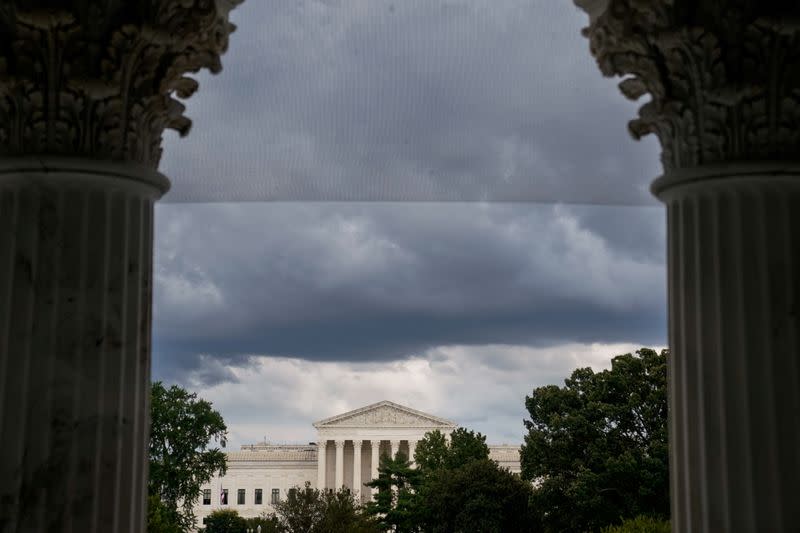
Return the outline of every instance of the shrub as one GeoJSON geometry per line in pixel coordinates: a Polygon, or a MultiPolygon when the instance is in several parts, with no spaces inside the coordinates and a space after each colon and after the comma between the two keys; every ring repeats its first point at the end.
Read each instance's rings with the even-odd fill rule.
{"type": "Polygon", "coordinates": [[[647,516],[637,516],[636,518],[625,520],[620,525],[607,527],[602,530],[602,533],[671,533],[670,522],[647,516]]]}

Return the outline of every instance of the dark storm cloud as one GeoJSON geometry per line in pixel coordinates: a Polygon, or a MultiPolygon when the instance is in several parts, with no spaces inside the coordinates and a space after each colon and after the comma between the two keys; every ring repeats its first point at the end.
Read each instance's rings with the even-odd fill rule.
{"type": "Polygon", "coordinates": [[[233,380],[227,367],[248,365],[252,354],[283,355],[318,361],[388,361],[404,358],[438,346],[499,344],[543,346],[569,342],[634,342],[657,345],[664,342],[663,216],[660,209],[466,204],[246,204],[242,205],[161,205],[157,211],[154,369],[157,377],[174,378],[202,366],[195,379],[209,383],[233,380]]]}
{"type": "Polygon", "coordinates": [[[624,101],[613,80],[602,79],[579,32],[587,18],[568,0],[549,2],[525,0],[316,0],[260,0],[245,2],[232,15],[240,29],[233,35],[220,77],[201,75],[201,91],[187,102],[188,114],[194,121],[193,133],[182,141],[168,135],[162,168],[175,182],[167,201],[288,199],[295,200],[518,200],[634,204],[652,203],[646,184],[658,173],[656,142],[633,143],[624,124],[635,115],[637,105],[624,101]]]}
{"type": "MultiPolygon", "coordinates": [[[[201,91],[186,103],[195,127],[188,139],[167,138],[162,169],[175,183],[167,201],[392,199],[397,200],[499,200],[583,202],[593,204],[655,205],[646,186],[659,171],[656,142],[633,143],[625,128],[639,105],[624,101],[613,80],[602,79],[579,32],[587,19],[570,1],[494,0],[249,0],[233,12],[237,26],[221,76],[200,75],[201,91]]],[[[396,361],[440,346],[490,344],[548,346],[577,342],[664,344],[665,331],[663,210],[652,208],[573,207],[507,204],[274,204],[160,205],[157,212],[154,348],[155,377],[178,379],[189,374],[200,384],[236,381],[236,370],[254,365],[253,354],[283,355],[314,361],[396,361]]]]}

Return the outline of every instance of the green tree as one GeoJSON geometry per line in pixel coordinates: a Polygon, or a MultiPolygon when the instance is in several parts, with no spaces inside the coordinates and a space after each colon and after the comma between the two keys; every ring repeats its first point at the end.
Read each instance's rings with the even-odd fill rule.
{"type": "Polygon", "coordinates": [[[497,463],[488,459],[489,451],[484,435],[459,427],[451,433],[449,442],[440,431],[429,432],[417,444],[415,455],[417,468],[413,468],[401,452],[394,458],[382,456],[378,477],[366,485],[379,489],[373,501],[367,505],[367,512],[377,517],[383,530],[392,530],[399,533],[436,532],[526,532],[532,514],[529,510],[530,484],[523,482],[518,476],[498,467],[497,463]],[[471,489],[464,489],[470,483],[471,489]]]}
{"type": "Polygon", "coordinates": [[[366,512],[376,518],[380,524],[383,531],[390,530],[400,533],[411,533],[419,531],[421,516],[421,503],[419,499],[419,490],[422,484],[424,474],[420,469],[412,468],[404,453],[397,453],[394,458],[385,455],[381,456],[378,472],[378,477],[365,485],[378,490],[372,501],[367,504],[366,512]]]}
{"type": "Polygon", "coordinates": [[[259,517],[249,518],[245,519],[247,528],[251,529],[255,532],[260,525],[261,528],[260,533],[283,533],[278,520],[274,515],[269,515],[263,512],[259,517]]]}
{"type": "Polygon", "coordinates": [[[464,465],[474,460],[489,459],[489,449],[485,442],[486,438],[482,434],[463,428],[457,428],[450,435],[449,445],[443,433],[437,430],[428,433],[417,444],[414,456],[416,464],[424,471],[432,471],[441,468],[453,469],[464,465]]]}
{"type": "Polygon", "coordinates": [[[216,473],[224,474],[226,469],[226,456],[214,443],[218,443],[224,448],[227,429],[221,415],[213,409],[210,403],[177,386],[166,388],[159,382],[154,382],[151,391],[151,428],[149,454],[150,461],[149,495],[157,497],[164,509],[162,515],[171,517],[182,532],[193,529],[196,523],[193,508],[200,494],[200,488],[216,473]]]}
{"type": "Polygon", "coordinates": [[[310,482],[306,482],[304,488],[296,488],[288,492],[287,498],[274,505],[276,515],[285,533],[306,533],[312,531],[321,521],[325,511],[325,507],[321,491],[310,487],[310,482]]]}
{"type": "Polygon", "coordinates": [[[245,533],[247,528],[247,523],[245,519],[239,515],[237,511],[232,509],[218,509],[209,514],[204,521],[205,526],[201,531],[204,533],[245,533]]]}
{"type": "Polygon", "coordinates": [[[180,526],[176,511],[165,506],[159,497],[154,495],[150,495],[148,501],[148,533],[184,533],[180,526]]]}
{"type": "Polygon", "coordinates": [[[417,465],[420,469],[427,471],[432,471],[444,467],[449,454],[448,446],[445,434],[438,430],[434,430],[425,434],[423,438],[417,442],[414,458],[417,465]]]}
{"type": "Polygon", "coordinates": [[[275,505],[275,517],[282,533],[339,533],[345,531],[349,533],[381,533],[376,521],[362,512],[362,508],[348,489],[344,488],[334,491],[321,491],[310,486],[310,482],[306,482],[303,488],[295,487],[289,491],[287,498],[275,505]]]}
{"type": "Polygon", "coordinates": [[[624,520],[621,525],[613,526],[609,526],[603,529],[601,533],[671,533],[671,527],[669,521],[659,519],[645,516],[638,516],[637,518],[624,520]]]}
{"type": "Polygon", "coordinates": [[[349,533],[380,533],[385,531],[379,527],[378,522],[363,512],[363,507],[357,503],[353,494],[347,488],[336,491],[325,492],[323,496],[324,504],[324,510],[321,521],[313,533],[339,533],[345,531],[349,533]]]}
{"type": "Polygon", "coordinates": [[[541,518],[548,531],[595,531],[641,514],[667,519],[669,514],[666,370],[668,352],[643,348],[635,353],[614,357],[610,370],[595,373],[589,368],[576,369],[563,387],[551,386],[539,387],[525,400],[530,419],[524,422],[528,431],[521,452],[522,478],[536,482],[533,504],[542,510],[541,518]]]}
{"type": "Polygon", "coordinates": [[[477,459],[454,469],[442,468],[432,473],[422,487],[419,500],[421,504],[421,530],[430,533],[530,533],[537,530],[530,502],[533,490],[530,483],[523,481],[519,476],[499,467],[496,462],[486,459],[477,459]]]}

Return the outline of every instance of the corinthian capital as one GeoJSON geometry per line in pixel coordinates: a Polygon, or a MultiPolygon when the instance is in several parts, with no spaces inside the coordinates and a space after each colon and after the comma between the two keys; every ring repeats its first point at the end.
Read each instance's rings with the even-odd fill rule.
{"type": "Polygon", "coordinates": [[[590,15],[590,25],[582,32],[589,38],[591,51],[605,76],[628,76],[620,84],[621,92],[634,101],[647,94],[651,100],[641,107],[638,118],[629,123],[629,131],[635,139],[653,132],[661,140],[664,170],[741,160],[781,161],[798,159],[800,151],[800,3],[772,0],[574,0],[590,15]]]}
{"type": "Polygon", "coordinates": [[[123,2],[96,0],[4,0],[0,6],[0,155],[9,156],[43,154],[54,154],[138,162],[156,168],[160,159],[162,134],[165,128],[177,130],[182,136],[188,133],[191,123],[183,114],[185,108],[176,97],[187,98],[197,90],[197,82],[184,75],[206,68],[216,73],[221,69],[220,56],[227,49],[228,37],[235,27],[228,21],[228,12],[242,0],[135,0],[123,2]]]}

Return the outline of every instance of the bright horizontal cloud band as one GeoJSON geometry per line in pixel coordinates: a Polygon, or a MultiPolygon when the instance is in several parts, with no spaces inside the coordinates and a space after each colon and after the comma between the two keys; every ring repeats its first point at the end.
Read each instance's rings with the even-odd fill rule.
{"type": "Polygon", "coordinates": [[[247,366],[229,367],[212,357],[204,357],[202,366],[184,377],[183,384],[214,404],[226,420],[232,447],[260,441],[265,437],[272,442],[309,442],[315,440],[314,421],[382,400],[389,400],[438,415],[485,434],[491,443],[521,444],[524,432],[522,421],[526,416],[524,400],[534,387],[549,384],[561,384],[575,368],[590,367],[598,370],[609,367],[612,356],[632,352],[642,346],[635,344],[586,344],[570,343],[546,348],[500,345],[476,346],[441,346],[399,361],[374,363],[314,362],[301,359],[250,355],[247,366]],[[203,374],[210,366],[222,366],[232,379],[207,387],[203,374]]]}

